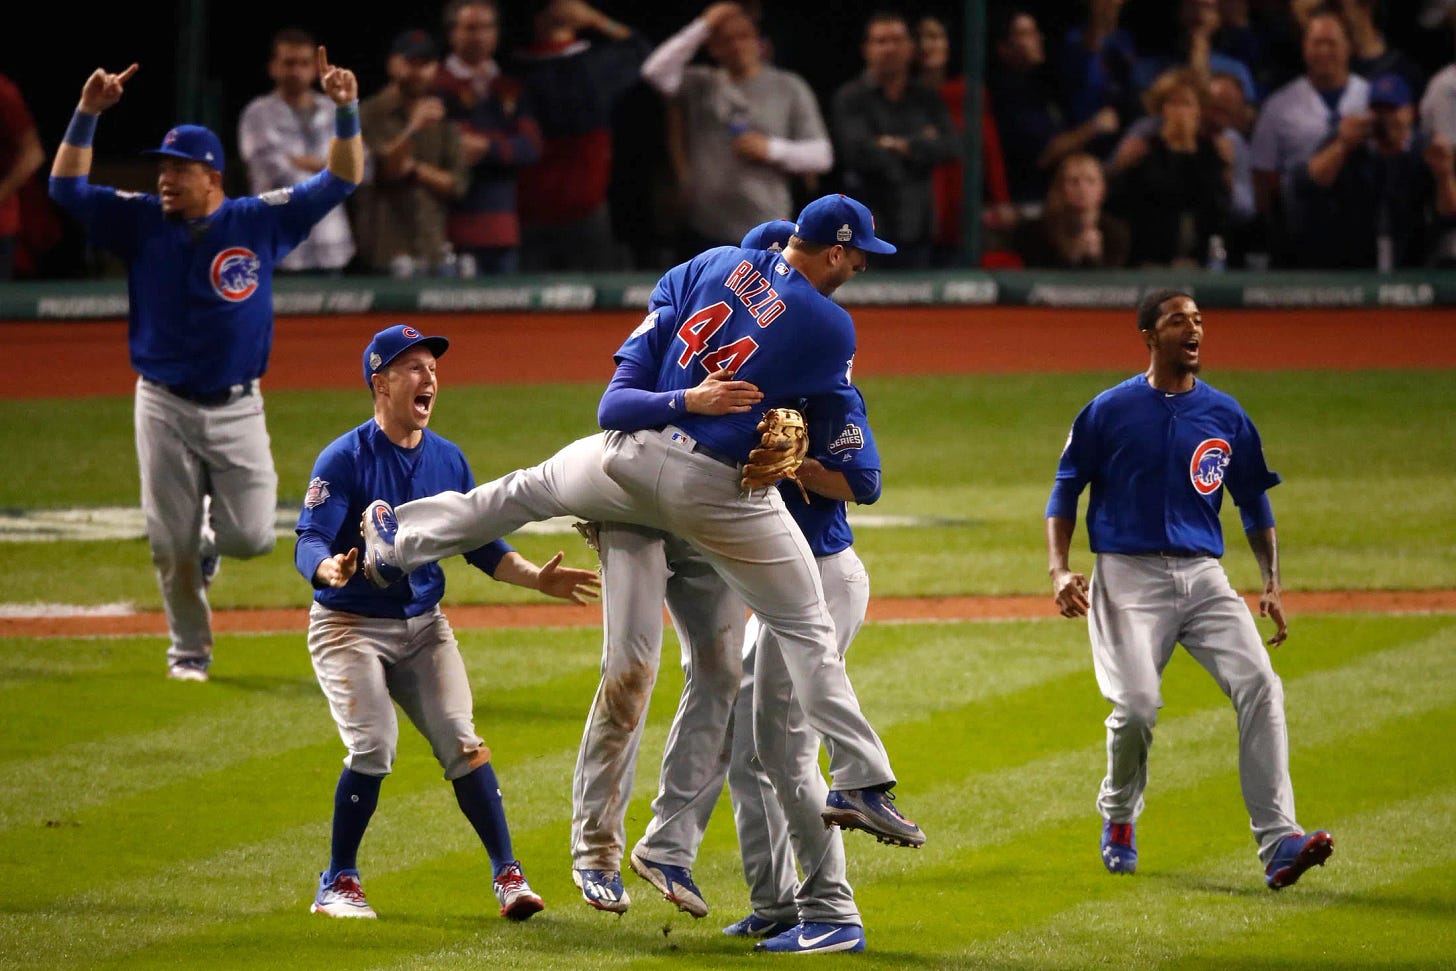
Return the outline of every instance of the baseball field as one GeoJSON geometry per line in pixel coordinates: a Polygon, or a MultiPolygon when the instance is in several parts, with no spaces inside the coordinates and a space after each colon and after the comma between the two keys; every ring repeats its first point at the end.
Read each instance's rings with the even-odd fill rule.
{"type": "MultiPolygon", "coordinates": [[[[1166,674],[1135,877],[1112,877],[1101,867],[1094,793],[1104,767],[1102,701],[1092,675],[1085,623],[1056,616],[1045,574],[1042,510],[1069,422],[1090,396],[1146,364],[1129,311],[974,310],[856,310],[861,349],[856,368],[885,463],[884,499],[851,515],[875,600],[847,661],[859,698],[892,754],[902,808],[927,831],[927,847],[911,852],[847,834],[850,870],[869,941],[865,955],[818,958],[877,968],[1456,968],[1456,501],[1456,323],[1451,312],[1207,312],[1204,378],[1239,398],[1258,424],[1273,468],[1291,638],[1273,654],[1284,683],[1299,820],[1335,834],[1335,857],[1280,894],[1265,889],[1239,793],[1233,710],[1206,673],[1180,651],[1166,674]]],[[[167,682],[159,599],[140,527],[124,324],[0,324],[13,375],[0,401],[0,968],[224,967],[473,968],[734,967],[773,961],[718,931],[748,911],[726,796],[693,872],[713,912],[701,921],[676,912],[629,873],[632,909],[620,918],[586,908],[569,879],[570,774],[600,660],[599,610],[559,606],[451,563],[446,604],[471,673],[478,728],[493,750],[518,854],[548,910],[521,926],[498,919],[485,857],[423,741],[408,725],[359,860],[376,921],[330,921],[307,913],[327,849],[332,795],[343,752],[303,647],[308,587],[292,568],[291,523],[319,448],[369,415],[358,356],[371,333],[395,320],[363,317],[282,319],[265,389],[280,488],[278,548],[253,562],[226,561],[212,593],[219,642],[209,684],[167,682]]],[[[461,444],[481,481],[538,460],[594,427],[595,406],[630,314],[425,317],[416,326],[451,337],[433,429],[461,444]]],[[[669,636],[627,824],[629,841],[641,835],[680,681],[669,636]]],[[[525,555],[590,565],[589,552],[562,523],[510,537],[525,555]]],[[[1242,591],[1255,590],[1258,576],[1231,504],[1225,511],[1229,574],[1242,591]]],[[[1091,567],[1080,527],[1072,563],[1091,567]]]]}

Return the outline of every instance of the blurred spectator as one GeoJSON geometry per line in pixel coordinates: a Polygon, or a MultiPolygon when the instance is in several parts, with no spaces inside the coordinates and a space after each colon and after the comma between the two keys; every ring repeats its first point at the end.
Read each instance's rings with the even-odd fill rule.
{"type": "Polygon", "coordinates": [[[1012,201],[1029,216],[1039,211],[1048,190],[1051,171],[1064,156],[1083,150],[1095,136],[1114,133],[1118,128],[1118,115],[1111,107],[1103,107],[1081,124],[1067,129],[1064,114],[1047,80],[1042,34],[1033,16],[1025,10],[1017,8],[1008,11],[996,24],[992,34],[995,56],[988,72],[987,83],[1004,156],[1012,201]]]}
{"type": "MultiPolygon", "coordinates": [[[[1428,141],[1428,158],[1439,189],[1449,182],[1452,170],[1451,148],[1456,142],[1456,62],[1443,68],[1432,77],[1420,102],[1420,127],[1428,141]],[[1444,162],[1444,172],[1440,167],[1444,162]]],[[[1435,265],[1446,267],[1456,266],[1456,218],[1444,218],[1437,221],[1428,261],[1435,265]]],[[[1438,25],[1443,16],[1449,28],[1456,30],[1456,2],[1450,2],[1442,9],[1435,4],[1428,5],[1431,26],[1438,25]]]]}
{"type": "Polygon", "coordinates": [[[1394,72],[1378,77],[1371,86],[1369,115],[1344,118],[1336,135],[1310,159],[1298,187],[1305,216],[1297,243],[1298,265],[1313,268],[1375,268],[1385,272],[1397,267],[1417,266],[1425,261],[1429,218],[1434,214],[1449,219],[1456,216],[1456,175],[1452,171],[1450,144],[1440,140],[1428,148],[1416,133],[1412,92],[1403,76],[1394,72]]]}
{"type": "Polygon", "coordinates": [[[1409,55],[1389,45],[1376,20],[1383,11],[1378,0],[1335,0],[1349,29],[1352,44],[1351,71],[1369,80],[1391,73],[1401,74],[1413,93],[1419,94],[1425,87],[1427,72],[1409,55]]]}
{"type": "Polygon", "coordinates": [[[1130,230],[1122,220],[1103,211],[1106,194],[1106,185],[1101,165],[1092,154],[1077,152],[1064,157],[1058,166],[1043,210],[1038,217],[1020,222],[1015,229],[1012,243],[1028,268],[1073,269],[1114,268],[1126,265],[1130,249],[1130,230]]]}
{"type": "Polygon", "coordinates": [[[1245,100],[1256,103],[1258,96],[1252,73],[1243,62],[1214,48],[1214,38],[1221,26],[1221,14],[1218,0],[1180,0],[1178,23],[1179,32],[1172,53],[1158,53],[1139,58],[1134,67],[1134,81],[1140,91],[1149,88],[1165,71],[1183,64],[1196,71],[1205,81],[1217,72],[1233,75],[1242,87],[1245,100]]]}
{"type": "Polygon", "coordinates": [[[533,7],[531,45],[517,54],[515,66],[531,100],[542,135],[541,161],[520,171],[518,201],[523,233],[521,260],[525,271],[626,269],[627,257],[613,237],[608,195],[613,165],[612,112],[619,99],[634,85],[649,47],[645,39],[631,28],[608,17],[581,0],[539,0],[533,7]],[[601,36],[602,40],[581,38],[586,30],[601,36]]]}
{"type": "Polygon", "coordinates": [[[45,156],[32,117],[18,88],[8,77],[0,74],[0,280],[11,280],[15,274],[16,251],[21,231],[21,207],[20,192],[43,162],[45,156]]]}
{"type": "Polygon", "coordinates": [[[496,0],[450,0],[443,14],[451,51],[437,77],[437,89],[444,101],[447,117],[457,122],[471,178],[465,196],[454,205],[448,223],[448,236],[457,252],[470,254],[481,274],[513,273],[519,269],[520,227],[516,205],[517,171],[538,161],[541,154],[541,135],[532,108],[519,81],[503,75],[494,57],[500,40],[496,0]]]}
{"type": "MultiPolygon", "coordinates": [[[[945,23],[935,16],[924,16],[916,24],[917,60],[917,81],[939,92],[959,138],[964,131],[965,78],[961,76],[948,77],[950,43],[945,23]]],[[[963,167],[959,158],[937,164],[932,175],[935,223],[932,262],[940,266],[951,266],[958,262],[961,240],[961,212],[963,201],[963,167]]],[[[988,228],[998,230],[1010,229],[1017,215],[1011,205],[1000,141],[988,95],[983,91],[981,122],[983,196],[982,219],[988,228]]]]}
{"type": "Polygon", "coordinates": [[[846,191],[870,208],[885,239],[894,241],[897,253],[877,260],[888,268],[923,268],[929,265],[934,231],[934,202],[931,174],[938,163],[960,156],[960,146],[949,114],[938,93],[910,77],[915,52],[907,21],[897,13],[874,14],[866,24],[862,49],[866,72],[843,85],[834,95],[832,115],[836,142],[840,153],[846,191]]]}
{"type": "Polygon", "coordinates": [[[1348,117],[1365,115],[1368,107],[1369,83],[1349,72],[1350,44],[1344,21],[1335,14],[1324,12],[1309,17],[1302,41],[1306,73],[1273,93],[1266,101],[1254,129],[1251,150],[1257,206],[1267,220],[1271,253],[1277,266],[1295,261],[1289,242],[1302,234],[1299,213],[1293,193],[1295,180],[1301,178],[1312,155],[1348,117]]]}
{"type": "MultiPolygon", "coordinates": [[[[1130,34],[1118,25],[1125,0],[1087,0],[1087,20],[1082,26],[1070,28],[1064,37],[1058,66],[1071,124],[1082,124],[1097,116],[1099,112],[1111,108],[1122,119],[1134,117],[1140,110],[1133,73],[1137,58],[1134,42],[1130,34]]],[[[1098,134],[1110,134],[1099,130],[1098,134]]]]}
{"type": "Polygon", "coordinates": [[[790,177],[825,173],[833,166],[833,148],[814,94],[802,77],[764,62],[764,46],[756,24],[738,3],[713,3],[697,18],[657,47],[642,66],[642,77],[669,99],[668,152],[687,218],[679,253],[684,259],[710,246],[736,245],[750,228],[794,211],[790,177]],[[714,67],[688,64],[705,43],[714,67]]]}
{"type": "Polygon", "coordinates": [[[435,92],[439,67],[437,46],[425,30],[410,30],[396,37],[387,60],[388,84],[360,105],[360,123],[372,173],[353,195],[353,211],[361,262],[369,272],[400,277],[451,272],[450,258],[454,256],[445,229],[450,206],[464,195],[469,178],[458,126],[446,118],[445,106],[435,92]]]}
{"type": "Polygon", "coordinates": [[[1201,265],[1210,253],[1210,237],[1218,236],[1221,241],[1226,228],[1230,191],[1229,169],[1233,147],[1219,134],[1205,134],[1201,119],[1203,90],[1198,73],[1193,68],[1176,68],[1161,75],[1144,94],[1148,112],[1160,120],[1156,133],[1134,142],[1115,182],[1109,206],[1128,222],[1132,239],[1130,262],[1136,266],[1158,265],[1184,267],[1201,265]]]}
{"type": "MultiPolygon", "coordinates": [[[[254,195],[293,186],[327,167],[327,151],[335,129],[335,106],[331,98],[313,87],[317,78],[317,43],[311,34],[298,28],[285,28],[274,34],[268,72],[275,89],[250,101],[240,116],[238,131],[239,151],[247,171],[250,192],[254,195]]],[[[339,274],[354,255],[355,247],[345,206],[338,206],[317,223],[307,238],[278,264],[276,273],[339,274]]]]}

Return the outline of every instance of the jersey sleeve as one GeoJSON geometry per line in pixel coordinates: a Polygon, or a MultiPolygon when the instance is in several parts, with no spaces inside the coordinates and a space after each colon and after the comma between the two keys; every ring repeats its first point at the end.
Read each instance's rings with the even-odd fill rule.
{"type": "MultiPolygon", "coordinates": [[[[502,539],[496,539],[462,555],[467,562],[494,578],[494,573],[504,556],[516,550],[502,539]]],[[[467,493],[474,489],[476,483],[468,463],[457,448],[456,453],[460,468],[460,492],[467,493]]]]}
{"type": "Polygon", "coordinates": [[[1262,495],[1282,481],[1281,477],[1267,466],[1260,435],[1252,420],[1245,414],[1241,413],[1239,430],[1232,445],[1232,454],[1225,478],[1226,488],[1236,504],[1241,507],[1257,505],[1262,495]]]}
{"type": "Polygon", "coordinates": [[[55,202],[81,223],[90,242],[129,260],[137,250],[142,227],[147,216],[160,205],[156,197],[107,187],[91,185],[87,176],[51,177],[49,184],[49,194],[55,202]]]}
{"type": "Polygon", "coordinates": [[[881,461],[869,422],[863,397],[858,388],[852,385],[843,391],[818,399],[809,406],[806,417],[809,439],[809,453],[827,468],[845,472],[853,470],[876,471],[881,470],[881,461]]]}
{"type": "Polygon", "coordinates": [[[357,461],[352,450],[341,447],[337,443],[321,453],[315,463],[295,530],[298,537],[295,547],[295,567],[311,585],[318,586],[313,579],[320,564],[334,554],[333,545],[343,525],[357,486],[357,461]]]}
{"type": "Polygon", "coordinates": [[[1045,516],[1076,520],[1077,504],[1081,493],[1091,479],[1095,470],[1094,405],[1089,403],[1078,415],[1074,421],[1060,458],[1053,487],[1046,507],[1045,516]]]}
{"type": "Polygon", "coordinates": [[[292,250],[308,236],[314,225],[349,196],[355,186],[325,169],[301,183],[286,188],[269,191],[257,197],[275,215],[281,254],[292,250]]]}

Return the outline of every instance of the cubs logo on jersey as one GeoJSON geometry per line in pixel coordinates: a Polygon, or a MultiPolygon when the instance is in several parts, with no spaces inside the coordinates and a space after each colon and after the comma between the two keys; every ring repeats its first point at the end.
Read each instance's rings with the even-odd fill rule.
{"type": "Polygon", "coordinates": [[[1190,479],[1195,490],[1201,495],[1208,496],[1217,491],[1223,482],[1226,469],[1230,461],[1232,452],[1230,444],[1225,440],[1217,438],[1204,439],[1194,450],[1190,463],[1190,479]]]}
{"type": "Polygon", "coordinates": [[[225,300],[236,303],[244,301],[258,289],[261,262],[254,252],[244,247],[230,247],[218,253],[213,259],[210,268],[210,282],[215,292],[225,300]]]}

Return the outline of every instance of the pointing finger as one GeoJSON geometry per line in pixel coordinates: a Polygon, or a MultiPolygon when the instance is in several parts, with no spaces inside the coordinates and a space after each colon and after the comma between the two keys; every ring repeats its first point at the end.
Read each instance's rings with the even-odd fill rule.
{"type": "Polygon", "coordinates": [[[318,68],[318,72],[321,77],[325,76],[331,69],[327,59],[326,49],[323,45],[319,45],[317,49],[318,68]]]}

